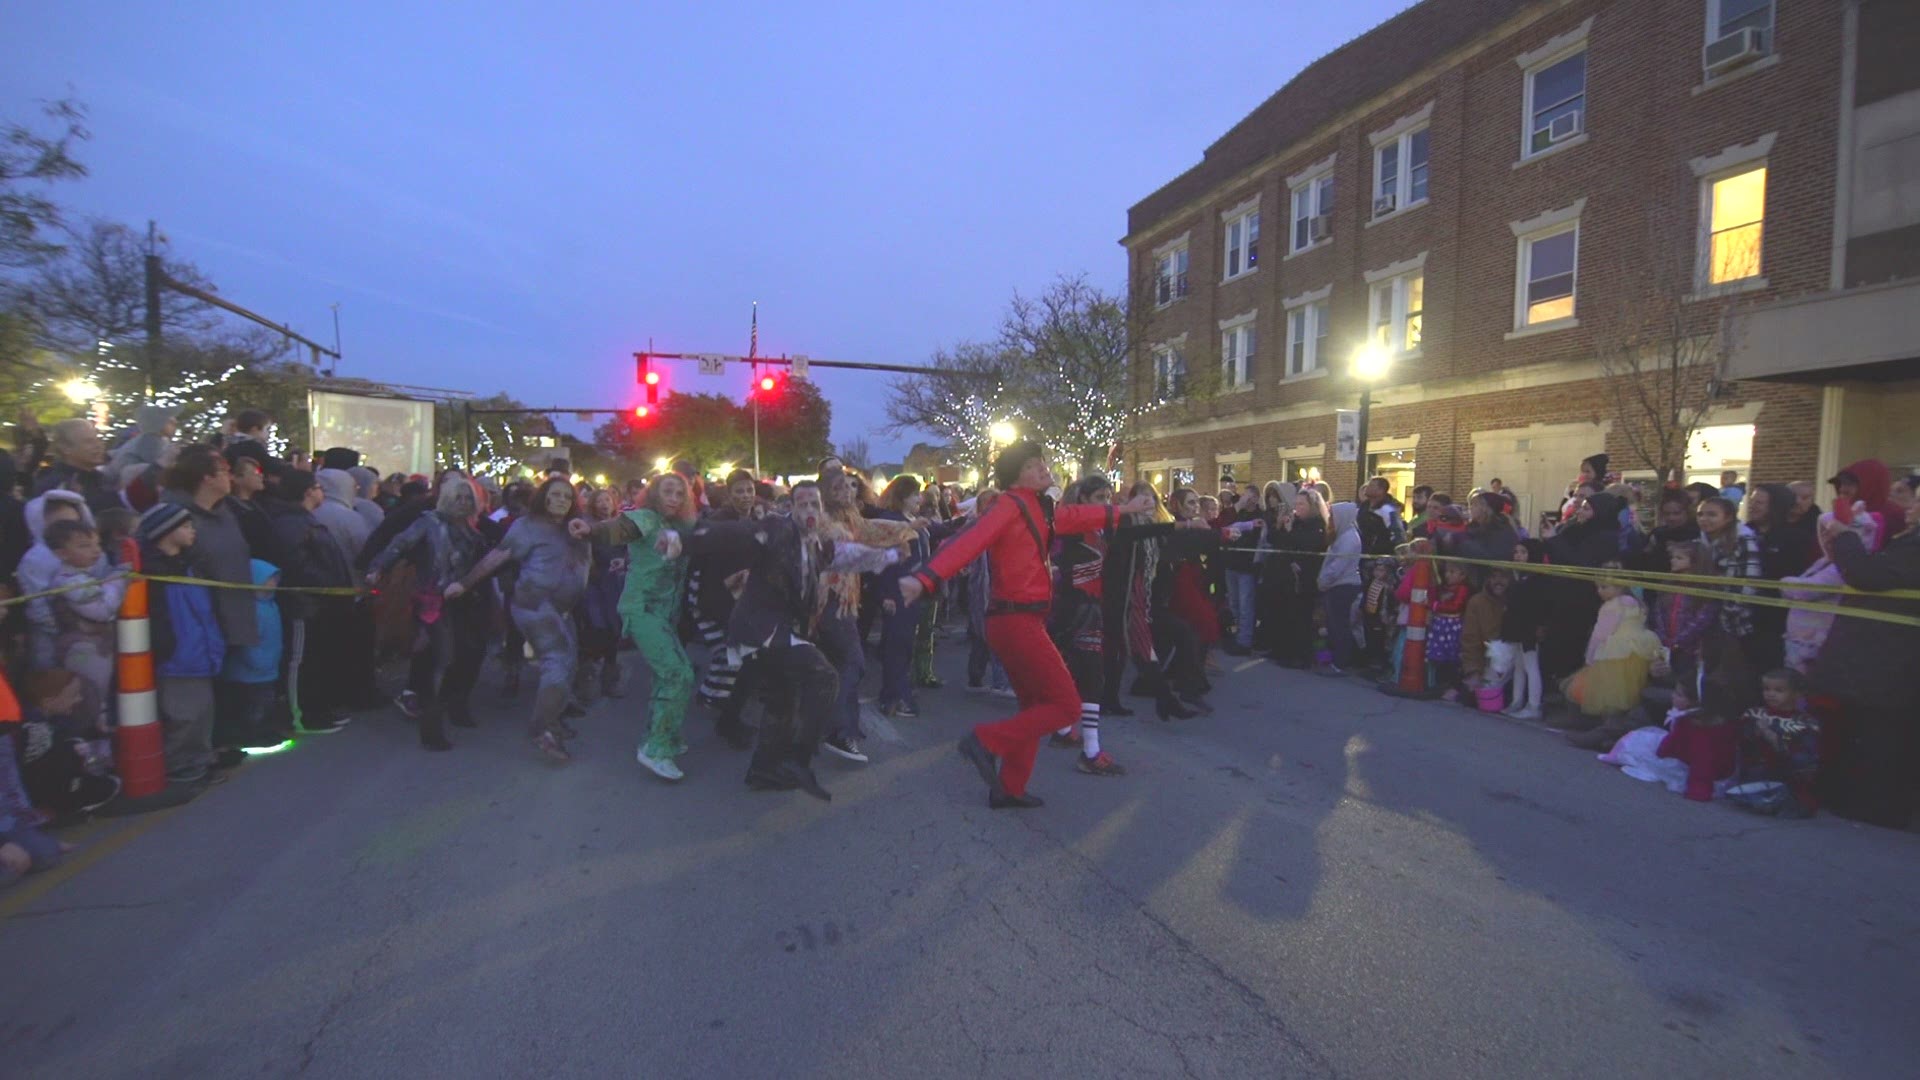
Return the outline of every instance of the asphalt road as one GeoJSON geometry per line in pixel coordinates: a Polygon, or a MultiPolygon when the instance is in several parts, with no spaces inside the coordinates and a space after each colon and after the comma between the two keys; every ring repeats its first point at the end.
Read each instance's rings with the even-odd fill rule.
{"type": "Polygon", "coordinates": [[[248,765],[228,783],[176,811],[85,826],[70,865],[0,890],[0,1076],[14,1077],[467,1076],[821,1077],[1124,1076],[1294,1077],[1915,1076],[1919,1060],[1920,838],[1827,819],[1774,823],[1632,781],[1531,726],[1262,665],[1218,676],[1217,715],[1192,721],[1108,720],[1105,742],[1131,772],[1118,780],[1077,775],[1067,751],[1042,749],[1037,812],[988,811],[975,774],[951,749],[958,734],[1008,703],[952,687],[932,693],[865,767],[822,761],[833,803],[744,789],[743,764],[695,714],[685,782],[669,787],[633,763],[642,697],[596,705],[570,767],[537,761],[519,740],[522,708],[495,700],[490,670],[482,725],[449,754],[423,754],[391,711],[248,765]]]}

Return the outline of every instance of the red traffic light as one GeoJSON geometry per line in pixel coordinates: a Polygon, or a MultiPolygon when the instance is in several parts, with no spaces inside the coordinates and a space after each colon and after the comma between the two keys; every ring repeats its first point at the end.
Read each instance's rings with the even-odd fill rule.
{"type": "Polygon", "coordinates": [[[650,413],[649,407],[645,405],[640,405],[635,407],[633,416],[637,419],[644,419],[648,417],[650,413]]]}
{"type": "Polygon", "coordinates": [[[645,373],[644,378],[645,383],[650,386],[658,385],[661,378],[660,374],[656,371],[649,370],[645,373]]]}
{"type": "Polygon", "coordinates": [[[775,379],[771,376],[762,376],[759,382],[759,389],[764,392],[771,392],[775,387],[775,379]]]}

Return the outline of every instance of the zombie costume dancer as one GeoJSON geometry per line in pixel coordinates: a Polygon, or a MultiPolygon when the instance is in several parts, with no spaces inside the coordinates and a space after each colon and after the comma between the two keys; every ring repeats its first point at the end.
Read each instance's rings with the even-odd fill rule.
{"type": "MultiPolygon", "coordinates": [[[[862,587],[861,574],[832,569],[823,565],[823,580],[817,594],[812,636],[839,673],[836,722],[828,727],[830,750],[849,761],[864,762],[867,758],[860,745],[865,738],[858,693],[867,660],[858,624],[862,587]]],[[[834,543],[852,543],[872,548],[892,548],[910,545],[919,535],[910,523],[864,518],[855,504],[851,479],[835,458],[822,463],[818,489],[825,515],[819,528],[823,538],[834,543]]]]}
{"type": "Polygon", "coordinates": [[[403,557],[415,565],[411,598],[415,632],[407,691],[400,696],[401,708],[418,722],[420,743],[428,750],[449,750],[442,717],[461,727],[474,727],[468,698],[480,672],[491,621],[491,598],[487,592],[468,592],[457,585],[486,556],[486,542],[472,524],[478,505],[472,483],[460,475],[444,478],[434,510],[419,516],[375,554],[369,562],[368,584],[377,587],[385,574],[403,557]]]}
{"type": "Polygon", "coordinates": [[[513,623],[533,650],[540,678],[529,730],[535,748],[554,761],[569,761],[564,739],[577,735],[563,717],[569,706],[578,649],[573,610],[584,595],[591,553],[588,541],[570,535],[568,523],[575,506],[575,494],[569,481],[556,477],[543,483],[534,495],[528,515],[513,523],[498,547],[446,594],[450,599],[464,593],[510,562],[519,567],[509,606],[513,623]]]}
{"type": "Polygon", "coordinates": [[[633,642],[651,671],[648,733],[636,752],[636,761],[665,780],[676,781],[685,776],[674,760],[687,750],[683,734],[684,716],[693,691],[693,670],[675,630],[684,596],[686,560],[676,546],[662,542],[692,525],[692,499],[684,478],[668,472],[648,486],[642,507],[590,527],[584,521],[573,524],[576,535],[627,544],[628,554],[626,583],[619,604],[623,634],[633,642]]]}
{"type": "Polygon", "coordinates": [[[822,528],[825,517],[818,486],[806,481],[793,488],[793,517],[731,523],[704,522],[683,538],[671,532],[661,537],[670,552],[683,543],[690,554],[745,553],[749,560],[748,574],[729,621],[726,646],[743,661],[743,678],[766,688],[770,700],[745,780],[755,790],[802,790],[823,801],[832,799],[810,768],[824,730],[833,722],[840,677],[830,661],[802,632],[813,623],[820,606],[823,572],[851,574],[878,570],[899,560],[899,551],[828,539],[822,528]]]}
{"type": "MultiPolygon", "coordinates": [[[[688,559],[688,603],[694,614],[696,631],[708,651],[707,667],[698,692],[702,701],[716,712],[716,732],[737,749],[746,749],[751,743],[751,735],[741,720],[746,695],[735,692],[740,669],[735,666],[725,645],[726,630],[735,600],[727,581],[746,568],[745,555],[711,555],[688,559]]],[[[715,523],[745,521],[755,518],[759,509],[757,483],[750,472],[736,469],[728,478],[725,504],[706,515],[702,520],[715,523]]]]}
{"type": "Polygon", "coordinates": [[[1080,695],[1060,653],[1047,633],[1046,623],[1053,587],[1048,558],[1054,537],[1114,528],[1119,513],[1146,510],[1151,504],[1138,498],[1122,505],[1068,505],[1057,508],[1041,494],[1054,482],[1040,447],[1024,442],[1005,448],[995,462],[995,481],[1004,492],[983,516],[949,540],[924,568],[901,583],[902,597],[907,603],[951,578],[983,551],[989,554],[992,584],[987,630],[990,646],[1006,666],[1023,709],[1007,720],[978,725],[957,749],[975,766],[988,787],[988,805],[994,809],[1040,807],[1042,800],[1025,792],[1041,739],[1078,719],[1080,695]]]}

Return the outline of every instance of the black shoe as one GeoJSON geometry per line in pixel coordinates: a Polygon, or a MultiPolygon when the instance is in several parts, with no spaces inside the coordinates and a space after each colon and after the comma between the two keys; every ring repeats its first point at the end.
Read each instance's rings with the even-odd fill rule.
{"type": "Polygon", "coordinates": [[[931,676],[921,680],[916,680],[916,686],[920,688],[929,689],[940,689],[944,687],[944,681],[935,676],[931,676]]]}
{"type": "Polygon", "coordinates": [[[1132,717],[1136,711],[1117,702],[1101,704],[1101,716],[1106,717],[1132,717]]]}
{"type": "Polygon", "coordinates": [[[974,733],[969,733],[958,742],[957,749],[961,756],[973,764],[983,781],[994,791],[1001,791],[998,775],[998,762],[974,733]]]}
{"type": "Polygon", "coordinates": [[[1156,712],[1161,721],[1169,721],[1175,719],[1192,719],[1200,714],[1183,706],[1178,700],[1169,697],[1156,700],[1156,712]]]}
{"type": "Polygon", "coordinates": [[[733,750],[740,751],[751,749],[753,742],[752,732],[738,719],[724,719],[716,724],[716,732],[733,750]]]}
{"type": "Polygon", "coordinates": [[[798,786],[797,779],[781,765],[768,766],[756,764],[750,767],[745,778],[746,785],[751,789],[758,791],[793,791],[798,786]]]}
{"type": "Polygon", "coordinates": [[[836,735],[822,740],[822,749],[851,762],[864,764],[869,762],[869,757],[864,752],[856,740],[836,735]]]}
{"type": "Polygon", "coordinates": [[[1179,695],[1179,701],[1190,709],[1204,715],[1211,715],[1215,709],[1202,698],[1197,695],[1179,695]]]}
{"type": "Polygon", "coordinates": [[[585,717],[587,711],[577,703],[570,701],[561,712],[561,720],[585,717]]]}
{"type": "Polygon", "coordinates": [[[243,764],[249,759],[245,750],[235,747],[226,747],[216,751],[212,767],[216,769],[231,769],[243,764]]]}
{"type": "Polygon", "coordinates": [[[812,769],[808,766],[790,763],[784,768],[794,779],[796,788],[820,800],[830,802],[832,795],[818,781],[812,769]]]}
{"type": "Polygon", "coordinates": [[[993,809],[1005,809],[1009,808],[1022,809],[1038,808],[1044,805],[1044,801],[1038,797],[1030,794],[1012,795],[1000,790],[989,795],[988,806],[993,809]]]}

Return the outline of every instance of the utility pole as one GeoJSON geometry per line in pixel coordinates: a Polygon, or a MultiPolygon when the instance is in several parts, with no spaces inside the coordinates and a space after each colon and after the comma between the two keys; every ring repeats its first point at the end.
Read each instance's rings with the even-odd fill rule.
{"type": "Polygon", "coordinates": [[[340,320],[339,315],[340,304],[336,301],[331,305],[335,334],[334,353],[329,368],[328,377],[335,377],[337,373],[337,365],[341,350],[340,320]]]}
{"type": "Polygon", "coordinates": [[[164,273],[157,247],[157,225],[150,219],[144,266],[145,304],[146,368],[145,397],[150,404],[153,400],[155,379],[162,340],[160,301],[164,273]]]}
{"type": "MultiPolygon", "coordinates": [[[[760,394],[757,363],[751,363],[750,368],[751,379],[750,386],[754,434],[754,450],[753,471],[756,478],[761,477],[760,432],[760,394]]],[[[757,356],[757,299],[753,303],[751,323],[749,359],[754,360],[757,356]]]]}

